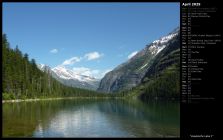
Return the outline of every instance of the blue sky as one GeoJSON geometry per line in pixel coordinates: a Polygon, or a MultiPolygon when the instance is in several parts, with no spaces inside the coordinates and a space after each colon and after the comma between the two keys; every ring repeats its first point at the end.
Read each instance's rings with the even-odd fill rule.
{"type": "Polygon", "coordinates": [[[179,3],[3,3],[3,32],[7,34],[11,47],[14,48],[17,44],[23,53],[28,53],[30,58],[34,58],[36,62],[48,65],[53,68],[60,65],[78,72],[97,77],[98,78],[102,77],[105,72],[114,68],[118,65],[128,60],[128,56],[135,52],[139,51],[145,47],[145,45],[167,34],[179,25],[180,19],[180,12],[179,3]]]}

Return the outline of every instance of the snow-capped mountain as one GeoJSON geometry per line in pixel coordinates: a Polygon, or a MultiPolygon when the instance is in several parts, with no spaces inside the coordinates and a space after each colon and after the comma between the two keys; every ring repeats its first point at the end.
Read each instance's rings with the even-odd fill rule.
{"type": "MultiPolygon", "coordinates": [[[[98,90],[99,91],[101,91],[111,93],[118,92],[124,90],[130,89],[140,84],[143,78],[148,71],[156,70],[157,68],[152,66],[156,66],[154,63],[168,59],[169,58],[163,58],[175,50],[179,49],[180,48],[179,41],[179,27],[178,27],[168,34],[148,44],[147,44],[145,48],[138,52],[132,57],[125,62],[121,64],[111,71],[106,74],[101,80],[98,90]]],[[[166,65],[166,66],[172,63],[170,62],[164,65],[166,65]]]]}
{"type": "Polygon", "coordinates": [[[93,81],[97,80],[96,78],[84,75],[82,75],[78,73],[76,73],[73,71],[64,67],[65,66],[58,66],[52,69],[52,71],[56,73],[60,78],[67,79],[75,79],[79,81],[93,81]]]}
{"type": "Polygon", "coordinates": [[[52,71],[50,67],[44,64],[37,64],[37,67],[42,71],[43,71],[47,72],[52,73],[52,71]]]}
{"type": "MultiPolygon", "coordinates": [[[[157,40],[155,40],[151,43],[150,43],[143,49],[136,54],[130,59],[129,60],[127,61],[132,61],[131,59],[135,59],[136,58],[144,55],[150,53],[151,56],[154,57],[158,54],[165,48],[168,46],[171,41],[172,40],[178,36],[179,34],[180,28],[178,27],[175,29],[167,35],[162,37],[157,40]]],[[[125,64],[129,62],[127,62],[125,63],[124,63],[117,67],[123,66],[121,65],[125,64]]]]}
{"type": "Polygon", "coordinates": [[[158,40],[153,41],[153,42],[149,48],[149,49],[153,55],[156,55],[166,47],[168,42],[172,39],[177,35],[178,35],[178,32],[173,32],[175,33],[171,33],[168,35],[163,37],[158,40]]]}
{"type": "Polygon", "coordinates": [[[37,67],[41,70],[43,70],[46,65],[42,64],[37,64],[37,67]]]}
{"type": "Polygon", "coordinates": [[[87,89],[96,90],[98,87],[100,80],[93,77],[88,76],[79,74],[71,70],[66,68],[63,66],[58,66],[54,68],[51,69],[49,66],[42,64],[38,64],[38,68],[43,71],[47,71],[56,79],[60,82],[65,85],[79,88],[83,88],[87,89]]]}

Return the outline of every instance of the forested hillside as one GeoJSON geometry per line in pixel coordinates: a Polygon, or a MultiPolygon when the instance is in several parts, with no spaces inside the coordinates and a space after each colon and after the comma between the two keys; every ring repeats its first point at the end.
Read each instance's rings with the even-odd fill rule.
{"type": "Polygon", "coordinates": [[[168,47],[167,47],[161,51],[151,63],[145,74],[138,85],[134,87],[127,90],[124,90],[110,94],[100,93],[95,91],[71,87],[66,86],[60,83],[58,80],[54,79],[47,68],[43,72],[38,68],[34,59],[30,60],[28,54],[23,54],[16,45],[15,50],[11,48],[9,43],[5,34],[3,34],[2,37],[2,90],[3,100],[18,99],[38,98],[59,97],[100,97],[129,98],[135,97],[139,98],[143,100],[147,100],[157,98],[179,98],[180,87],[179,83],[180,73],[180,59],[179,38],[178,34],[173,40],[169,41],[168,47]]]}
{"type": "Polygon", "coordinates": [[[135,97],[139,98],[143,100],[158,99],[176,99],[180,97],[180,37],[178,34],[174,39],[169,42],[169,46],[162,50],[156,57],[149,68],[146,72],[139,85],[136,86],[128,90],[123,91],[119,92],[120,94],[125,96],[126,97],[135,98],[135,97]]]}
{"type": "Polygon", "coordinates": [[[73,96],[78,97],[100,97],[108,95],[88,90],[76,88],[68,87],[63,85],[53,78],[46,69],[45,73],[38,69],[35,60],[33,59],[30,60],[28,54],[23,54],[19,49],[17,45],[15,49],[11,49],[9,42],[7,41],[7,37],[4,33],[2,36],[2,94],[3,100],[12,99],[19,99],[34,98],[57,97],[69,97],[73,96]]]}

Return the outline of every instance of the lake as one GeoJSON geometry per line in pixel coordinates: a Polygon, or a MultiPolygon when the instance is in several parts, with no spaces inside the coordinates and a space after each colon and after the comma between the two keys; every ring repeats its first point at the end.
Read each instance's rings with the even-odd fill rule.
{"type": "Polygon", "coordinates": [[[175,102],[153,101],[146,103],[138,100],[106,99],[95,100],[91,99],[65,99],[63,100],[49,100],[29,102],[8,103],[4,103],[2,109],[3,124],[2,127],[3,137],[180,137],[180,104],[175,102]]]}

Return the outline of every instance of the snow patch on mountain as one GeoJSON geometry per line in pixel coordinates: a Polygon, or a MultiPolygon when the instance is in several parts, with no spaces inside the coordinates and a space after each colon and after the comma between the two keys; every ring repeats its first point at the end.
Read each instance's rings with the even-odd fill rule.
{"type": "Polygon", "coordinates": [[[37,67],[41,70],[43,70],[45,66],[44,64],[37,64],[37,67]]]}
{"type": "Polygon", "coordinates": [[[146,64],[142,66],[139,70],[143,69],[144,68],[149,64],[147,62],[146,64]]]}
{"type": "Polygon", "coordinates": [[[150,47],[149,48],[149,49],[152,55],[153,53],[154,57],[156,55],[164,49],[167,45],[167,43],[177,35],[178,35],[178,32],[175,31],[175,32],[163,37],[158,40],[153,41],[150,47]]]}
{"type": "Polygon", "coordinates": [[[93,77],[85,75],[82,75],[72,70],[65,68],[67,67],[61,66],[61,65],[51,69],[49,66],[42,64],[37,64],[38,68],[42,71],[48,72],[56,79],[60,82],[64,84],[65,85],[75,87],[89,89],[96,90],[100,81],[100,79],[97,79],[93,77]]]}
{"type": "Polygon", "coordinates": [[[52,71],[57,74],[57,76],[61,77],[59,78],[68,79],[73,79],[83,82],[87,81],[90,82],[99,80],[97,79],[96,78],[84,75],[82,75],[73,71],[73,70],[68,69],[63,66],[58,66],[52,69],[52,71]]]}

